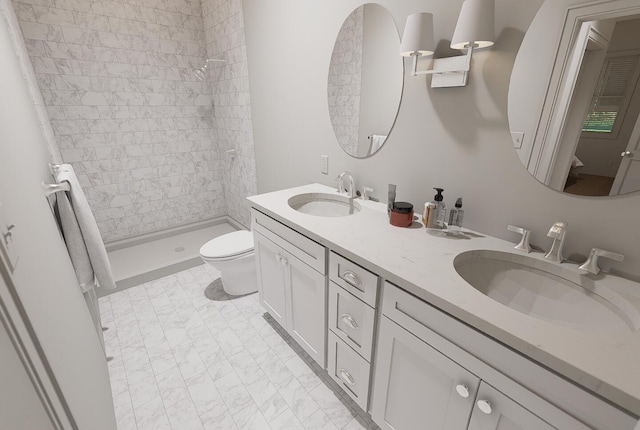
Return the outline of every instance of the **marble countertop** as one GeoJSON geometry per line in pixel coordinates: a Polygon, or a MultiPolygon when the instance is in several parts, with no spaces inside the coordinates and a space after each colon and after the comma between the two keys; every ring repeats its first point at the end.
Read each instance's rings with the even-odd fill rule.
{"type": "MultiPolygon", "coordinates": [[[[640,332],[608,333],[596,333],[556,324],[522,314],[489,298],[463,280],[454,268],[453,261],[458,254],[471,250],[493,250],[514,253],[513,243],[464,228],[465,235],[459,237],[429,234],[420,223],[415,222],[413,228],[398,228],[389,224],[384,204],[360,200],[361,212],[345,217],[321,217],[304,214],[292,209],[286,201],[294,195],[311,192],[336,193],[334,188],[319,184],[312,184],[249,197],[251,206],[372,271],[398,286],[560,374],[639,416],[640,413],[640,332]]],[[[578,273],[577,264],[562,263],[562,270],[578,273]]],[[[612,283],[622,281],[611,275],[601,274],[597,278],[609,277],[612,283]]],[[[531,258],[542,259],[542,253],[530,253],[531,258]]]]}

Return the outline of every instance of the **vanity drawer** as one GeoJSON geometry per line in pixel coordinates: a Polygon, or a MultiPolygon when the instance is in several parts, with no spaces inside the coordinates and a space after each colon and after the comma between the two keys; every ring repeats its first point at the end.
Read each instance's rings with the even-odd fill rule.
{"type": "Polygon", "coordinates": [[[332,281],[339,285],[364,302],[375,308],[378,288],[378,276],[343,257],[333,252],[330,252],[329,277],[332,281]]]}
{"type": "Polygon", "coordinates": [[[261,234],[289,252],[317,271],[324,275],[326,274],[326,248],[323,246],[266,215],[252,208],[252,230],[261,234]]]}
{"type": "Polygon", "coordinates": [[[329,289],[329,328],[337,336],[350,346],[370,363],[371,359],[375,316],[375,310],[365,303],[355,297],[344,289],[333,282],[330,282],[329,289]]]}
{"type": "Polygon", "coordinates": [[[370,364],[332,332],[330,330],[328,338],[328,373],[352,399],[365,411],[367,412],[370,375],[370,364]]]}

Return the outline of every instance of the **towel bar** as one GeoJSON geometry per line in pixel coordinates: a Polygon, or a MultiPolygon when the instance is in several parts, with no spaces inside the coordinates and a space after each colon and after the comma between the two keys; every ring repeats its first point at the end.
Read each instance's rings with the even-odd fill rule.
{"type": "Polygon", "coordinates": [[[61,182],[63,183],[53,184],[48,184],[42,183],[43,187],[45,196],[48,197],[57,192],[66,191],[70,191],[70,186],[68,182],[61,182]]]}

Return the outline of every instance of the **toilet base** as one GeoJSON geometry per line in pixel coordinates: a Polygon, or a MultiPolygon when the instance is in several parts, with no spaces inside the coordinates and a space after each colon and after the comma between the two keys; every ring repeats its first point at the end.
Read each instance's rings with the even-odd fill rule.
{"type": "Polygon", "coordinates": [[[224,290],[228,295],[239,296],[257,292],[257,284],[255,260],[255,253],[251,253],[236,259],[221,261],[211,261],[203,259],[206,263],[220,271],[224,290]]]}

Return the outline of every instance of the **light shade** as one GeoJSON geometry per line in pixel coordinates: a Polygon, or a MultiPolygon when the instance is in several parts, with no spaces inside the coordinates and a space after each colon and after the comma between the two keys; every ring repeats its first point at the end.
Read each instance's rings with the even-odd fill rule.
{"type": "Polygon", "coordinates": [[[494,41],[494,30],[495,0],[465,0],[462,7],[451,43],[451,48],[456,49],[462,49],[471,44],[475,44],[479,49],[493,45],[494,41]]]}
{"type": "Polygon", "coordinates": [[[430,13],[416,13],[407,17],[404,31],[400,48],[400,55],[407,57],[416,52],[421,56],[432,55],[435,49],[433,26],[433,15],[430,13]]]}

